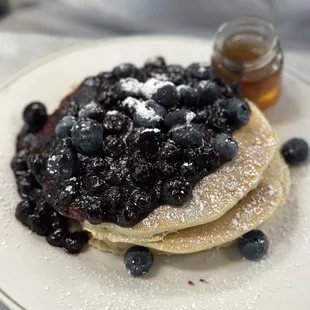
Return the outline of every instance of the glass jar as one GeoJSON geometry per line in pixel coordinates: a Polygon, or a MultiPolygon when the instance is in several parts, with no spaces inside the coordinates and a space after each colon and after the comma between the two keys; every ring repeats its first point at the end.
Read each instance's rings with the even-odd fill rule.
{"type": "Polygon", "coordinates": [[[237,81],[241,83],[242,87],[242,96],[256,103],[261,109],[265,109],[274,105],[279,97],[281,86],[281,79],[283,64],[283,54],[279,39],[275,34],[272,24],[257,18],[248,17],[248,18],[237,19],[222,25],[215,36],[212,63],[219,76],[228,82],[237,81]]]}

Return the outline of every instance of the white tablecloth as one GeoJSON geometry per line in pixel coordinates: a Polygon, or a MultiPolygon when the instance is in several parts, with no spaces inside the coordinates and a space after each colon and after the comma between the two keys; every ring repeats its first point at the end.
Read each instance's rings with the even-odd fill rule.
{"type": "MultiPolygon", "coordinates": [[[[52,37],[43,35],[25,34],[9,33],[0,33],[0,40],[1,44],[0,55],[0,84],[17,72],[40,58],[65,48],[79,44],[87,41],[84,40],[69,38],[52,37]]],[[[297,70],[310,80],[310,53],[298,51],[299,50],[289,50],[285,52],[286,60],[286,65],[287,65],[297,70]]],[[[0,310],[7,310],[9,309],[0,303],[0,310]]]]}

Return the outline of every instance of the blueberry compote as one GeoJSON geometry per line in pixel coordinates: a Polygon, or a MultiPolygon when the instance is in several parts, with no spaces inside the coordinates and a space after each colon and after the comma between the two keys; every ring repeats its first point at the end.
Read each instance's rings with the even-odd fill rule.
{"type": "Polygon", "coordinates": [[[64,98],[59,108],[46,120],[44,108],[36,103],[27,108],[26,122],[17,139],[17,152],[13,162],[13,166],[19,191],[23,199],[16,212],[17,218],[39,234],[47,236],[47,241],[53,245],[65,247],[70,252],[78,252],[82,243],[87,241],[87,236],[78,234],[70,235],[67,231],[67,217],[82,222],[86,220],[93,224],[108,222],[125,227],[132,227],[160,205],[167,203],[175,205],[182,205],[190,199],[194,185],[202,178],[216,171],[220,166],[233,159],[238,150],[238,146],[232,135],[233,131],[247,124],[250,117],[249,105],[239,97],[240,92],[216,76],[213,68],[203,63],[195,63],[185,68],[179,65],[167,65],[164,58],[158,57],[146,62],[142,69],[127,63],[119,65],[110,72],[103,72],[95,76],[86,78],[74,92],[64,98]]]}

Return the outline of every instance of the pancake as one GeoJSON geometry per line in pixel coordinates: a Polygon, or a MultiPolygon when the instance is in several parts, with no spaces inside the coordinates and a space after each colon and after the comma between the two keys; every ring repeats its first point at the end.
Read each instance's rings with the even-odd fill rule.
{"type": "Polygon", "coordinates": [[[252,190],[258,185],[266,168],[272,159],[279,145],[277,136],[264,116],[254,104],[250,104],[252,113],[248,124],[234,133],[234,137],[238,143],[239,147],[238,154],[233,161],[223,166],[214,173],[201,180],[193,189],[193,198],[183,206],[179,206],[163,205],[156,209],[146,218],[131,228],[124,228],[114,224],[106,223],[98,225],[92,225],[84,221],[84,229],[99,236],[101,231],[104,235],[107,230],[128,237],[144,238],[145,240],[154,241],[162,239],[164,235],[169,233],[187,228],[204,224],[211,222],[219,218],[234,206],[252,190]]]}
{"type": "Polygon", "coordinates": [[[122,254],[126,249],[134,244],[145,246],[155,250],[155,252],[170,254],[186,254],[205,250],[229,244],[247,232],[257,227],[269,218],[276,209],[284,203],[288,195],[290,183],[289,171],[280,154],[278,152],[272,161],[269,165],[258,187],[253,191],[233,208],[216,221],[203,225],[189,228],[166,235],[162,240],[155,242],[146,242],[142,239],[125,237],[121,235],[111,233],[106,230],[105,234],[94,234],[90,244],[95,247],[104,251],[109,251],[118,254],[122,254]]]}

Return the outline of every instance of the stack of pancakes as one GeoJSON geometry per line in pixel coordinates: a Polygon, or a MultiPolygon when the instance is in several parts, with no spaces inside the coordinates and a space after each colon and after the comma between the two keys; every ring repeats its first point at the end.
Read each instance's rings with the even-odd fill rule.
{"type": "Polygon", "coordinates": [[[290,180],[289,171],[279,152],[279,142],[276,134],[264,116],[254,105],[250,103],[252,113],[249,124],[234,133],[234,137],[238,143],[239,147],[238,154],[233,161],[223,166],[214,173],[204,178],[194,187],[192,199],[182,206],[163,205],[156,209],[146,218],[131,228],[125,228],[109,223],[95,225],[85,222],[83,228],[92,234],[91,245],[101,250],[121,254],[129,247],[133,245],[145,246],[159,253],[174,254],[183,254],[197,252],[229,244],[247,232],[257,227],[269,218],[276,209],[284,203],[288,195],[290,180]]]}

